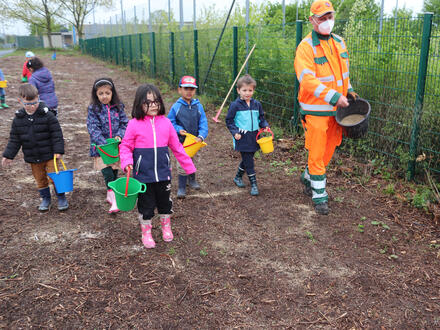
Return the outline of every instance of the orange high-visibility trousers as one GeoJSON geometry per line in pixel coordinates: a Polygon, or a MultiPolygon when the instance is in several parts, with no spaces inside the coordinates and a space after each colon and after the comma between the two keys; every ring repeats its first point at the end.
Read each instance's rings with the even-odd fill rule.
{"type": "Polygon", "coordinates": [[[306,115],[305,119],[302,123],[305,130],[305,147],[308,151],[308,171],[310,175],[322,175],[326,173],[326,167],[329,163],[332,157],[336,147],[340,145],[342,141],[342,127],[337,124],[334,116],[318,116],[306,115]]]}

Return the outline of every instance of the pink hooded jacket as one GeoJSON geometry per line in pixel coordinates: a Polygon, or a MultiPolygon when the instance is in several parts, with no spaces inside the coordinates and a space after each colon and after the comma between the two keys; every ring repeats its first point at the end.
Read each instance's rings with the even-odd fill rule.
{"type": "Polygon", "coordinates": [[[197,172],[191,158],[186,153],[182,145],[179,141],[177,134],[172,124],[168,118],[163,115],[153,117],[148,115],[143,120],[131,119],[128,124],[124,137],[120,145],[120,151],[121,167],[125,170],[126,166],[133,165],[133,177],[142,182],[147,183],[171,180],[171,165],[168,148],[170,148],[177,160],[188,175],[197,172]]]}

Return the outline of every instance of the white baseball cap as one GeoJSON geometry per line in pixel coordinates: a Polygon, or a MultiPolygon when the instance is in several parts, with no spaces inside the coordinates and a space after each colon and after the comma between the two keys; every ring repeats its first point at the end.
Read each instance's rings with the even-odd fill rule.
{"type": "Polygon", "coordinates": [[[35,57],[35,54],[31,51],[27,51],[25,55],[26,59],[27,58],[35,57]]]}

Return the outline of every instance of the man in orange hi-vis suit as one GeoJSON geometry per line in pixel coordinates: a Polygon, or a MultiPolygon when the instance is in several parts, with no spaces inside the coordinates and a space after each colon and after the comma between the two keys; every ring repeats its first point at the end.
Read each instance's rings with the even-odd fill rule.
{"type": "Polygon", "coordinates": [[[298,99],[301,109],[302,122],[305,132],[305,147],[308,151],[308,164],[301,176],[301,181],[304,185],[304,193],[312,197],[316,213],[329,214],[328,195],[326,191],[326,167],[329,163],[336,148],[342,142],[342,128],[336,123],[335,116],[337,107],[344,107],[348,106],[347,94],[354,98],[358,96],[352,89],[349,78],[349,62],[347,49],[344,40],[339,36],[331,32],[334,25],[335,11],[330,1],[324,0],[318,0],[312,3],[309,20],[313,27],[313,31],[307,35],[297,47],[294,65],[296,74],[300,84],[298,99]]]}

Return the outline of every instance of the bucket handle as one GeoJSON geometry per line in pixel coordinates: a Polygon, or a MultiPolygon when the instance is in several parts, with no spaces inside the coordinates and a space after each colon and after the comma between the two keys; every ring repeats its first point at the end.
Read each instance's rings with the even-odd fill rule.
{"type": "Polygon", "coordinates": [[[147,187],[145,183],[141,183],[141,191],[140,189],[139,193],[145,193],[147,189],[147,187]]]}
{"type": "MultiPolygon", "coordinates": [[[[56,160],[57,160],[56,156],[54,156],[54,165],[56,174],[60,174],[59,173],[56,160]]],[[[65,171],[66,171],[66,167],[62,159],[60,157],[59,161],[60,160],[62,164],[65,171]]]]}
{"type": "Polygon", "coordinates": [[[119,149],[118,151],[118,155],[114,156],[107,153],[101,148],[97,145],[92,143],[91,145],[97,148],[104,154],[109,157],[114,158],[120,157],[119,156],[119,149]]]}
{"type": "MultiPolygon", "coordinates": [[[[186,148],[192,146],[198,143],[197,141],[194,142],[183,147],[186,148]]],[[[190,136],[193,135],[189,133],[185,133],[185,136],[190,136]]],[[[195,139],[195,136],[194,137],[195,139]]]]}
{"type": "MultiPolygon", "coordinates": [[[[257,142],[258,140],[258,138],[261,133],[265,131],[264,130],[262,127],[258,132],[256,138],[257,142]]],[[[274,134],[270,129],[270,128],[268,129],[270,130],[266,131],[272,134],[272,139],[274,139],[274,134]]]]}
{"type": "Polygon", "coordinates": [[[130,167],[128,167],[127,173],[127,177],[125,191],[124,197],[127,197],[128,192],[128,188],[130,176],[130,167]]]}

